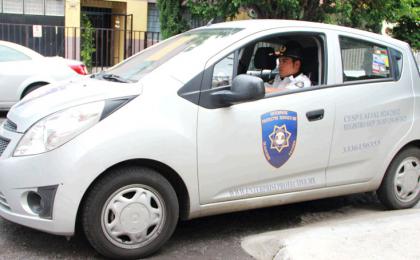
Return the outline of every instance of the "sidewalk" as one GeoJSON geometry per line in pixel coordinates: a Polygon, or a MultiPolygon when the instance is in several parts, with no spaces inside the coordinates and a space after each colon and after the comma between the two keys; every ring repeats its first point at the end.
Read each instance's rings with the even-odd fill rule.
{"type": "Polygon", "coordinates": [[[356,216],[352,216],[336,220],[330,220],[307,225],[297,228],[256,235],[245,238],[242,242],[242,248],[256,259],[274,259],[278,260],[287,259],[293,260],[308,259],[320,259],[324,260],[331,259],[400,259],[420,259],[420,208],[406,210],[369,212],[358,212],[356,216]]]}

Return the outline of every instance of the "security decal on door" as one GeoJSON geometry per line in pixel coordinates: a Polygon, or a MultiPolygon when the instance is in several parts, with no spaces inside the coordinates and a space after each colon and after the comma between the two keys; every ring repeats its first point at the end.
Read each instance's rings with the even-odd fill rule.
{"type": "Polygon", "coordinates": [[[261,117],[262,131],[262,141],[264,156],[271,165],[277,168],[281,167],[282,165],[286,163],[293,153],[296,144],[297,134],[297,113],[293,111],[281,110],[264,113],[261,117]]]}

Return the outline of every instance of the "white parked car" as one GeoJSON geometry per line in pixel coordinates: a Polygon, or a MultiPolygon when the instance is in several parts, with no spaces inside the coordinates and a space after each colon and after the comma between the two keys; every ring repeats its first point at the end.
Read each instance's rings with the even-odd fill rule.
{"type": "Polygon", "coordinates": [[[141,52],[103,73],[66,84],[53,84],[33,92],[10,110],[0,130],[0,215],[8,220],[50,233],[68,236],[74,235],[76,223],[81,223],[88,239],[96,250],[105,256],[113,258],[137,258],[149,255],[164,245],[174,231],[178,221],[216,214],[363,192],[375,191],[387,209],[409,208],[418,203],[420,195],[420,79],[409,45],[394,39],[354,29],[308,22],[273,20],[253,20],[217,24],[196,29],[173,37],[141,52]],[[291,39],[300,43],[303,49],[303,72],[310,78],[313,86],[265,94],[264,81],[269,81],[277,62],[271,53],[291,39]]]}
{"type": "Polygon", "coordinates": [[[30,92],[42,86],[55,82],[71,78],[77,75],[86,75],[87,71],[85,65],[81,62],[72,60],[64,59],[60,57],[45,57],[30,49],[14,43],[4,41],[0,41],[0,110],[8,110],[14,104],[30,92]]]}

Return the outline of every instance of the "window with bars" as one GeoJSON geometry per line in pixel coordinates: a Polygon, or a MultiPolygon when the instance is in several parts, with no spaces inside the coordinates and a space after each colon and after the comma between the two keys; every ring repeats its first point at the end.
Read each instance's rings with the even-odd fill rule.
{"type": "Polygon", "coordinates": [[[159,9],[158,11],[157,5],[153,3],[149,3],[148,6],[148,19],[147,30],[150,32],[160,32],[159,9]]]}
{"type": "Polygon", "coordinates": [[[3,12],[6,13],[19,14],[23,13],[23,0],[3,0],[3,12]]]}
{"type": "Polygon", "coordinates": [[[46,8],[45,9],[45,13],[46,15],[55,16],[64,16],[64,0],[45,0],[45,4],[46,8]]]}
{"type": "Polygon", "coordinates": [[[30,15],[44,15],[44,0],[25,0],[24,5],[24,13],[30,15]]]}
{"type": "Polygon", "coordinates": [[[65,10],[65,0],[0,0],[0,13],[20,14],[33,15],[61,16],[64,16],[65,10]]]}

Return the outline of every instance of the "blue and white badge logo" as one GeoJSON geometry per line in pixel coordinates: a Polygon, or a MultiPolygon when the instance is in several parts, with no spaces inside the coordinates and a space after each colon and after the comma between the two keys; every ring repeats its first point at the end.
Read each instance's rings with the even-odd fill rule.
{"type": "Polygon", "coordinates": [[[285,163],[286,163],[293,153],[296,144],[297,134],[297,113],[292,111],[282,110],[278,110],[263,114],[261,117],[263,150],[265,156],[268,162],[273,166],[277,168],[281,167],[285,163]]]}

